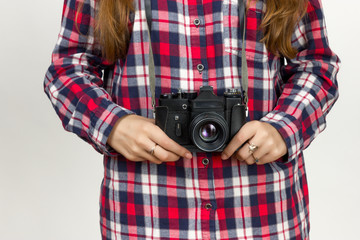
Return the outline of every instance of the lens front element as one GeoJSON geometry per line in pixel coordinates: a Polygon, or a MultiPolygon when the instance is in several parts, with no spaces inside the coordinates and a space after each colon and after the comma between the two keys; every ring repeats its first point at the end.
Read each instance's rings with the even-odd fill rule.
{"type": "Polygon", "coordinates": [[[218,133],[217,129],[215,125],[211,123],[207,123],[200,127],[200,129],[199,134],[202,140],[206,142],[212,142],[217,139],[218,133]]]}
{"type": "Polygon", "coordinates": [[[229,128],[227,123],[224,117],[214,112],[205,112],[196,116],[192,121],[190,125],[190,133],[191,139],[196,147],[205,152],[213,152],[218,150],[222,148],[225,144],[228,138],[229,134],[229,128]]]}

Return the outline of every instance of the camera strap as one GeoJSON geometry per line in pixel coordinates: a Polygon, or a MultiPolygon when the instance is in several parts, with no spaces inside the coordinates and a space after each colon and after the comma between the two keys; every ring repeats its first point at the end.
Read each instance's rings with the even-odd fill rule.
{"type": "Polygon", "coordinates": [[[144,0],[145,4],[146,16],[148,28],[149,46],[149,69],[150,87],[152,99],[152,103],[153,113],[155,117],[155,107],[156,103],[155,96],[155,87],[156,83],[155,70],[153,52],[152,50],[151,33],[152,13],[151,0],[144,0]]]}
{"type": "MultiPolygon", "coordinates": [[[[241,86],[243,91],[244,103],[247,110],[248,94],[247,96],[248,88],[248,69],[246,57],[245,39],[246,31],[246,1],[242,0],[238,0],[239,22],[239,27],[243,29],[242,36],[241,60],[242,61],[241,66],[241,74],[242,84],[241,86]]],[[[148,28],[149,46],[149,67],[150,89],[152,97],[152,103],[153,111],[155,114],[155,107],[156,103],[155,98],[155,87],[156,83],[155,70],[154,60],[151,41],[151,31],[152,15],[151,0],[144,0],[145,4],[146,16],[148,28]]]]}

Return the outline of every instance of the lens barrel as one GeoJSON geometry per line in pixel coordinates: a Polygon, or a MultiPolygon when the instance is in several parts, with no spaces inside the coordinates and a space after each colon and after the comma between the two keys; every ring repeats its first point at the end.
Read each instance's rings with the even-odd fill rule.
{"type": "Polygon", "coordinates": [[[190,136],[192,141],[194,145],[203,151],[208,152],[212,152],[216,151],[220,149],[224,146],[227,141],[229,134],[229,127],[224,117],[214,112],[203,112],[195,117],[191,122],[190,127],[190,136]]]}

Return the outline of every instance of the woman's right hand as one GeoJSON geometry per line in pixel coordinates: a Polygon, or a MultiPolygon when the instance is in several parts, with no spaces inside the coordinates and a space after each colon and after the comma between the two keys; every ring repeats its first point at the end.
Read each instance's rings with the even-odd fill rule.
{"type": "Polygon", "coordinates": [[[126,115],[118,120],[114,126],[108,138],[107,143],[115,150],[121,154],[127,159],[131,161],[143,161],[147,160],[159,164],[163,162],[168,162],[177,161],[180,157],[187,158],[192,158],[191,153],[186,149],[168,137],[159,127],[155,125],[154,120],[135,115],[126,115]],[[153,155],[149,152],[154,148],[153,155]]]}

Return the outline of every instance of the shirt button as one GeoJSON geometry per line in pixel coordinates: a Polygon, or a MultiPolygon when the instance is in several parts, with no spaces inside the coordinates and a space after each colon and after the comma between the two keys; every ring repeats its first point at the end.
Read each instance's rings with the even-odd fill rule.
{"type": "Polygon", "coordinates": [[[211,203],[207,203],[205,206],[206,211],[207,210],[210,210],[212,208],[212,204],[211,203]]]}
{"type": "Polygon", "coordinates": [[[197,66],[197,70],[199,71],[200,75],[201,73],[204,69],[205,68],[203,64],[198,64],[197,66]]]}
{"type": "Polygon", "coordinates": [[[200,19],[194,19],[194,24],[195,26],[199,26],[201,22],[200,19]]]}
{"type": "Polygon", "coordinates": [[[205,166],[207,166],[209,163],[209,159],[205,158],[202,160],[202,164],[205,166]]]}

